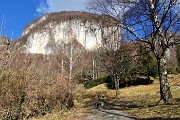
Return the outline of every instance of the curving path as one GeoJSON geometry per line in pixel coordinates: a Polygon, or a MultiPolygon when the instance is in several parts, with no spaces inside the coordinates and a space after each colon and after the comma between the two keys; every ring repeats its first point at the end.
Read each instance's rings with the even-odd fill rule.
{"type": "Polygon", "coordinates": [[[93,112],[88,114],[86,118],[84,119],[87,120],[134,120],[136,119],[132,117],[125,113],[121,111],[116,110],[112,110],[98,109],[93,109],[93,112]]]}

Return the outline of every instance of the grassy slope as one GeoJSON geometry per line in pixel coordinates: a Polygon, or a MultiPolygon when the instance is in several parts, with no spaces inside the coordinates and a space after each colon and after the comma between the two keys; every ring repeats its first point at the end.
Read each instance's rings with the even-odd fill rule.
{"type": "Polygon", "coordinates": [[[180,75],[169,75],[170,84],[173,97],[172,101],[168,104],[163,104],[165,103],[161,102],[157,105],[156,105],[159,101],[159,83],[156,79],[154,83],[155,84],[148,85],[144,85],[128,87],[126,88],[120,89],[120,98],[118,99],[114,98],[115,94],[115,90],[108,90],[105,85],[100,85],[88,90],[86,94],[89,94],[89,96],[97,95],[98,94],[102,96],[107,105],[108,106],[112,108],[110,109],[117,109],[122,110],[127,112],[133,116],[140,119],[141,118],[180,118],[180,75]]]}
{"type": "Polygon", "coordinates": [[[172,101],[168,104],[164,104],[163,102],[158,103],[159,99],[159,84],[157,80],[152,84],[150,85],[146,85],[134,86],[121,89],[120,90],[120,98],[118,99],[114,97],[115,95],[115,90],[109,90],[106,85],[107,84],[102,84],[90,89],[76,93],[75,96],[75,102],[76,108],[68,112],[55,112],[49,115],[47,115],[43,117],[37,118],[38,120],[42,120],[46,119],[51,120],[67,119],[69,116],[69,119],[78,120],[83,119],[87,112],[91,112],[91,108],[95,103],[97,101],[101,99],[105,102],[105,107],[109,109],[113,109],[120,110],[127,112],[131,115],[139,119],[144,119],[148,118],[152,119],[163,118],[180,118],[180,75],[169,75],[170,85],[171,83],[171,89],[173,97],[172,101]]]}

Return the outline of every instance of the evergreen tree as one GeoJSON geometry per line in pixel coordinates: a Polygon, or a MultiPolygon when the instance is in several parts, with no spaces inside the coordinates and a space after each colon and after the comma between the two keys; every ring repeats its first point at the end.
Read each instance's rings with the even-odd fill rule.
{"type": "Polygon", "coordinates": [[[157,63],[150,50],[145,46],[141,44],[139,46],[138,53],[138,57],[139,55],[138,60],[137,70],[139,74],[139,75],[143,76],[147,76],[147,77],[150,81],[150,76],[154,77],[157,76],[157,71],[158,73],[157,67],[157,63]]]}

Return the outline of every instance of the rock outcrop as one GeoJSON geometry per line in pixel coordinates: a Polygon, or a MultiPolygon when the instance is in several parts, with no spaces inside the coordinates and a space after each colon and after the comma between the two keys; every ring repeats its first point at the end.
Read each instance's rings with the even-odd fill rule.
{"type": "Polygon", "coordinates": [[[112,39],[119,37],[120,28],[116,26],[116,20],[111,17],[104,15],[100,15],[83,12],[74,12],[76,11],[67,12],[63,11],[65,12],[58,12],[54,13],[46,14],[34,21],[29,24],[25,29],[20,39],[18,40],[23,41],[24,41],[26,50],[27,53],[48,54],[54,53],[55,50],[59,48],[57,47],[63,43],[68,43],[72,40],[76,40],[86,49],[91,51],[99,47],[103,44],[105,38],[110,37],[112,37],[112,39]]]}

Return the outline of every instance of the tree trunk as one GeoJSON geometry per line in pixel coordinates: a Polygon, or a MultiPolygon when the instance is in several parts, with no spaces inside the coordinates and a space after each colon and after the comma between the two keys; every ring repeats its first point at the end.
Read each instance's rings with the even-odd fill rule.
{"type": "Polygon", "coordinates": [[[115,86],[116,94],[116,98],[119,98],[119,79],[117,78],[117,74],[115,77],[115,86]]]}
{"type": "Polygon", "coordinates": [[[167,66],[167,63],[170,57],[170,53],[169,49],[166,49],[164,53],[162,58],[158,60],[158,72],[160,84],[160,96],[161,100],[163,100],[165,102],[170,102],[168,101],[172,99],[171,91],[170,90],[170,86],[168,81],[167,72],[167,68],[166,70],[167,66]]]}
{"type": "Polygon", "coordinates": [[[62,55],[61,68],[61,81],[63,79],[64,71],[64,44],[63,42],[62,55]]]}
{"type": "Polygon", "coordinates": [[[93,81],[95,78],[95,59],[93,57],[93,81]]]}
{"type": "Polygon", "coordinates": [[[69,67],[69,76],[68,87],[69,91],[68,89],[70,95],[72,92],[71,88],[72,89],[71,83],[72,85],[72,75],[73,61],[73,44],[71,40],[70,56],[69,67]]]}

